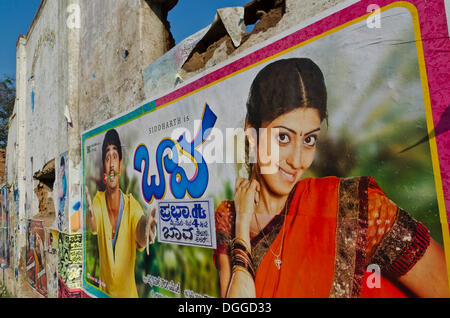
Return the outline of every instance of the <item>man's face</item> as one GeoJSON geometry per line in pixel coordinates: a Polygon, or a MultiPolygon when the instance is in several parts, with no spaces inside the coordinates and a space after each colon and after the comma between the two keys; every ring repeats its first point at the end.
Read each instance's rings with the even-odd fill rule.
{"type": "Polygon", "coordinates": [[[119,157],[119,153],[116,145],[108,145],[106,148],[106,152],[104,162],[104,170],[106,181],[106,187],[112,190],[119,186],[119,177],[121,169],[122,162],[119,157]]]}

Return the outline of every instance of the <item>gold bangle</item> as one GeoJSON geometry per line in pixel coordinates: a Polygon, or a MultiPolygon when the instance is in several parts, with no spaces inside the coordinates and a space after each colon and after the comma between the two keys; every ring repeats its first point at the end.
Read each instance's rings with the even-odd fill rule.
{"type": "Polygon", "coordinates": [[[253,263],[253,259],[251,255],[249,253],[238,248],[234,248],[231,252],[231,256],[232,258],[240,256],[249,260],[249,262],[253,263]]]}
{"type": "Polygon", "coordinates": [[[251,247],[249,247],[247,243],[242,239],[238,237],[235,237],[232,242],[232,246],[236,243],[237,243],[243,246],[250,255],[251,253],[251,247]]]}

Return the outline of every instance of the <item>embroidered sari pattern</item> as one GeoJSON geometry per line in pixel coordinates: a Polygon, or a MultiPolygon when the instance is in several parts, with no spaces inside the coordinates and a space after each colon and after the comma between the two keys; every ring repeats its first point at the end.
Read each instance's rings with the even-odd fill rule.
{"type": "Polygon", "coordinates": [[[360,294],[365,267],[367,234],[368,230],[368,219],[367,210],[368,194],[367,190],[368,178],[348,178],[340,180],[338,199],[338,210],[336,236],[335,266],[333,282],[330,293],[330,298],[340,298],[359,297],[360,294]]]}
{"type": "Polygon", "coordinates": [[[406,274],[423,255],[429,245],[430,241],[429,231],[424,227],[422,223],[418,222],[400,208],[397,217],[389,233],[376,249],[372,258],[372,262],[379,265],[382,270],[382,273],[389,276],[398,277],[406,274]]]}

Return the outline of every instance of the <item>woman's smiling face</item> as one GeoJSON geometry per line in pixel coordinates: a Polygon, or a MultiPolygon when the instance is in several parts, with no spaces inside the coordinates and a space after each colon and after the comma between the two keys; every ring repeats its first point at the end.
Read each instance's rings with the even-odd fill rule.
{"type": "Polygon", "coordinates": [[[313,162],[318,138],[320,132],[321,120],[318,110],[314,108],[306,107],[302,107],[281,115],[271,122],[261,127],[267,129],[265,133],[259,133],[258,150],[258,163],[262,176],[270,191],[278,195],[288,195],[313,162]],[[278,158],[270,152],[275,148],[271,145],[278,146],[278,158]],[[264,173],[264,171],[270,171],[270,173],[264,173]]]}

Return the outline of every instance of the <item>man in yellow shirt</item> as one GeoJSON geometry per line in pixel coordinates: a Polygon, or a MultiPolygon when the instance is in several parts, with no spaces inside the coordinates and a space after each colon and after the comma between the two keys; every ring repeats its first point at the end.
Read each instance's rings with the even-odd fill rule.
{"type": "Polygon", "coordinates": [[[135,279],[135,269],[136,249],[142,250],[154,241],[156,222],[154,209],[146,216],[137,200],[130,194],[124,194],[119,187],[119,178],[122,165],[122,155],[120,138],[116,130],[112,129],[106,133],[102,148],[102,159],[104,176],[103,180],[106,185],[105,192],[98,191],[92,202],[87,188],[85,189],[87,206],[87,225],[93,233],[97,234],[100,263],[100,289],[110,296],[118,298],[134,298],[138,297],[135,279]]]}

